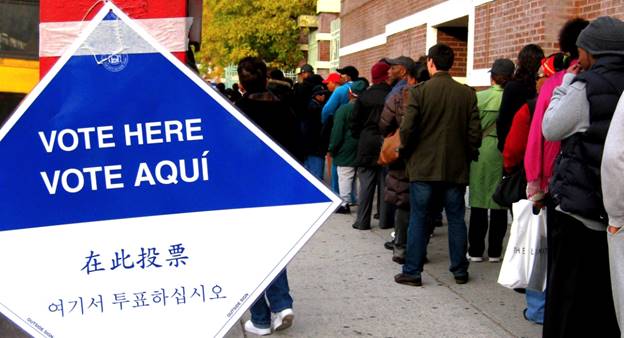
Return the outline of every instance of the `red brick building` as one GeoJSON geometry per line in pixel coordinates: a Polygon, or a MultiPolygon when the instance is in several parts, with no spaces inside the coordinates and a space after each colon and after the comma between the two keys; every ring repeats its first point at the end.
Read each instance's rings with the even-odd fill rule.
{"type": "Polygon", "coordinates": [[[558,32],[565,21],[574,17],[581,17],[592,20],[600,16],[609,15],[624,19],[624,0],[419,0],[341,0],[340,66],[355,65],[364,76],[370,77],[370,66],[383,57],[409,56],[415,59],[425,54],[429,47],[439,42],[443,42],[453,47],[456,54],[456,61],[450,72],[460,80],[474,86],[489,86],[488,68],[496,58],[505,57],[515,60],[519,50],[528,43],[534,43],[543,47],[547,55],[557,50],[558,32]]]}

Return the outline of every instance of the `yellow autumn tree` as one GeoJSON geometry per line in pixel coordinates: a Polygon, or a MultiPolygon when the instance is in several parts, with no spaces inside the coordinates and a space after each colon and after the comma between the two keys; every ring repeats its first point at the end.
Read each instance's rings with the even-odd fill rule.
{"type": "Polygon", "coordinates": [[[248,56],[259,56],[272,66],[287,68],[294,68],[303,56],[298,44],[301,31],[297,23],[298,16],[306,14],[315,14],[315,0],[204,0],[204,10],[202,35],[202,47],[197,56],[198,61],[218,71],[229,64],[236,64],[242,58],[248,56]]]}

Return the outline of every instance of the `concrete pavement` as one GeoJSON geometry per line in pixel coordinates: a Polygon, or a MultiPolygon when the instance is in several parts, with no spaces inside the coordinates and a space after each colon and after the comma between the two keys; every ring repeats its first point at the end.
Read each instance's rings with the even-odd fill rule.
{"type": "MultiPolygon", "coordinates": [[[[295,319],[294,324],[290,329],[272,334],[280,337],[541,337],[541,326],[525,321],[521,313],[525,307],[524,296],[498,285],[496,281],[501,263],[471,263],[469,284],[457,285],[448,269],[448,249],[446,227],[437,228],[429,246],[428,256],[431,262],[426,265],[423,275],[423,287],[413,287],[396,284],[393,279],[394,275],[400,272],[400,265],[391,261],[391,252],[383,248],[383,243],[388,240],[392,230],[382,230],[376,227],[376,220],[371,231],[358,231],[351,228],[355,215],[333,215],[288,266],[289,279],[294,299],[295,319]]],[[[225,337],[246,337],[241,325],[249,318],[248,312],[234,328],[225,337]]]]}

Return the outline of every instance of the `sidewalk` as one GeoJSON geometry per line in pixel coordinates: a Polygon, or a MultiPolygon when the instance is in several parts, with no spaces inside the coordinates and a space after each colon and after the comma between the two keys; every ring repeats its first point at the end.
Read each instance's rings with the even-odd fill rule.
{"type": "MultiPolygon", "coordinates": [[[[463,285],[456,285],[452,275],[448,270],[447,227],[437,228],[429,246],[428,256],[431,262],[426,265],[423,275],[423,287],[413,287],[396,284],[393,279],[394,275],[400,272],[400,265],[391,261],[391,252],[382,246],[389,238],[392,230],[380,230],[374,220],[372,231],[359,231],[351,228],[355,215],[338,215],[334,214],[289,265],[289,277],[296,315],[293,328],[272,334],[281,337],[540,337],[542,327],[523,320],[522,311],[525,307],[524,296],[498,285],[496,281],[501,263],[470,263],[470,283],[463,285]]],[[[241,325],[250,317],[247,312],[238,325],[234,326],[226,337],[245,337],[241,325]]]]}

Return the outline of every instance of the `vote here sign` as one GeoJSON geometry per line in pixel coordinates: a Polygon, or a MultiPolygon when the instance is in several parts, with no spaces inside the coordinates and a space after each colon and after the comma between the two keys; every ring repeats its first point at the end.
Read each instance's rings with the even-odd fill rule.
{"type": "Polygon", "coordinates": [[[183,65],[114,5],[108,1],[76,42],[68,50],[0,130],[0,204],[0,267],[3,277],[0,282],[0,311],[34,337],[222,337],[339,204],[339,199],[226,100],[183,65]]]}

